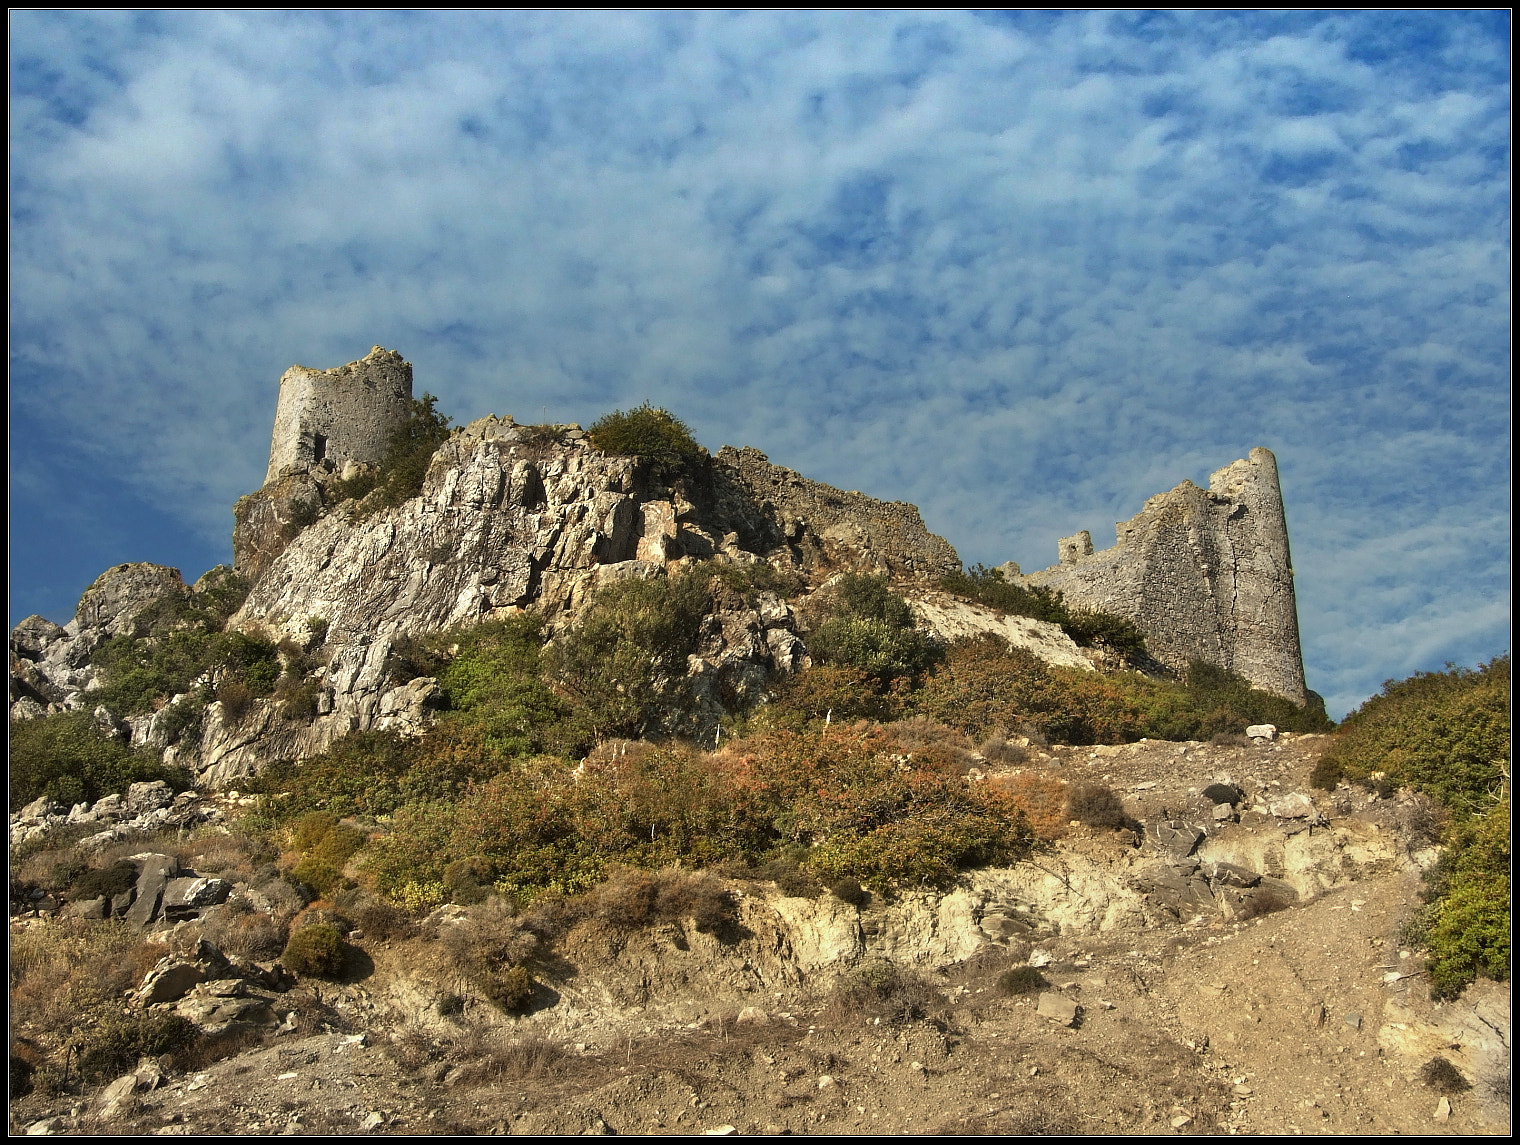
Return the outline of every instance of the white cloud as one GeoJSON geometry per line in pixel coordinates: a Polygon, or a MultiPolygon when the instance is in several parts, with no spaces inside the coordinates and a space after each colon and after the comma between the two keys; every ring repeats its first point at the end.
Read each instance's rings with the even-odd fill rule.
{"type": "MultiPolygon", "coordinates": [[[[1396,530],[1476,500],[1489,517],[1502,492],[1456,488],[1451,475],[1502,471],[1508,316],[1507,92],[1490,38],[1444,15],[1463,47],[1354,59],[1378,16],[1156,15],[1170,31],[1149,40],[1131,13],[1055,17],[830,13],[383,15],[218,12],[153,18],[24,12],[13,19],[13,356],[16,406],[66,423],[129,483],[208,537],[225,536],[226,506],[261,474],[275,379],[290,362],[336,365],[380,342],[405,351],[449,410],[582,419],[648,398],[681,411],[709,444],[750,442],[816,477],[915,502],[969,559],[1044,562],[1055,536],[1132,515],[1145,497],[1268,443],[1284,461],[1296,552],[1313,566],[1390,487],[1409,491],[1396,530]],[[1418,458],[1390,473],[1383,455],[1418,458]]],[[[1345,679],[1378,683],[1407,635],[1353,573],[1337,582],[1356,653],[1345,679]]],[[[1449,584],[1422,566],[1404,578],[1464,602],[1503,599],[1491,572],[1449,584]]],[[[1328,622],[1330,600],[1310,592],[1305,631],[1328,622]]]]}

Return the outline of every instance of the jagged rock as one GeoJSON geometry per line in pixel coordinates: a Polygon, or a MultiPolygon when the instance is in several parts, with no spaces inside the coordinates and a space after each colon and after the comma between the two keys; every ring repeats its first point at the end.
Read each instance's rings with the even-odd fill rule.
{"type": "Polygon", "coordinates": [[[132,903],[123,916],[128,923],[138,927],[144,927],[158,916],[165,889],[170,879],[177,875],[179,870],[177,861],[171,856],[159,854],[143,854],[130,857],[130,861],[137,866],[139,872],[132,903]]]}
{"type": "Polygon", "coordinates": [[[21,820],[37,820],[47,816],[58,814],[62,810],[61,806],[47,796],[42,796],[28,804],[20,811],[21,820]]]}
{"type": "Polygon", "coordinates": [[[1079,1008],[1075,1002],[1062,994],[1050,992],[1042,992],[1039,997],[1036,1013],[1040,1016],[1064,1026],[1073,1026],[1076,1022],[1079,1008]]]}
{"type": "Polygon", "coordinates": [[[161,915],[169,921],[192,917],[206,907],[219,904],[226,901],[232,890],[231,884],[217,878],[189,877],[170,879],[164,890],[161,905],[161,915]]]}
{"type": "Polygon", "coordinates": [[[147,563],[130,563],[116,566],[101,574],[81,597],[73,620],[65,630],[76,636],[86,630],[97,630],[105,636],[115,636],[130,632],[133,620],[143,608],[167,597],[188,598],[191,590],[185,584],[178,569],[147,563]]]}
{"type": "Polygon", "coordinates": [[[1176,820],[1158,820],[1152,825],[1151,834],[1157,846],[1175,858],[1180,859],[1192,854],[1200,842],[1205,836],[1205,832],[1194,826],[1176,820]]]}
{"type": "Polygon", "coordinates": [[[1214,882],[1228,886],[1244,888],[1254,887],[1261,882],[1261,876],[1255,872],[1231,863],[1223,862],[1216,862],[1209,865],[1208,871],[1209,877],[1214,882]]]}
{"type": "Polygon", "coordinates": [[[176,1001],[184,996],[193,988],[206,980],[206,969],[196,963],[164,959],[145,978],[137,993],[137,1001],[144,1006],[176,1001]]]}
{"type": "Polygon", "coordinates": [[[149,782],[139,782],[130,785],[126,794],[126,807],[129,814],[138,816],[170,806],[174,802],[175,796],[169,785],[160,779],[149,782]]]}
{"type": "Polygon", "coordinates": [[[34,614],[19,622],[12,631],[10,639],[10,649],[16,656],[29,660],[36,660],[42,657],[49,646],[59,640],[68,639],[65,629],[42,617],[34,614]]]}
{"type": "Polygon", "coordinates": [[[1313,819],[1319,817],[1311,798],[1300,793],[1292,793],[1270,803],[1268,809],[1273,816],[1282,819],[1313,819]]]}

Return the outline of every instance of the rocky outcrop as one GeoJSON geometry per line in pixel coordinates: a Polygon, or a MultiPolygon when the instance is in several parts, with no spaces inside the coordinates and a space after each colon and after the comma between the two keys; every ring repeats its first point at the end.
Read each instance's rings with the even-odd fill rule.
{"type": "Polygon", "coordinates": [[[746,492],[779,533],[796,564],[810,571],[850,571],[891,575],[894,579],[932,582],[960,570],[961,563],[953,547],[927,530],[916,506],[903,502],[883,502],[854,491],[844,491],[806,478],[789,469],[774,465],[757,449],[724,447],[716,457],[717,464],[746,492]]]}
{"type": "Polygon", "coordinates": [[[1212,474],[1207,491],[1186,481],[1167,493],[1152,497],[1137,516],[1117,525],[1117,545],[1096,553],[1086,531],[1059,541],[1060,564],[1022,578],[1025,583],[1059,590],[1068,604],[1114,613],[1133,621],[1146,636],[1149,654],[1172,669],[1183,670],[1196,658],[1240,674],[1256,686],[1302,704],[1306,697],[1288,538],[1275,458],[1267,449],[1256,448],[1248,456],[1212,474]]]}
{"type": "Polygon", "coordinates": [[[178,569],[146,563],[117,565],[101,574],[83,594],[73,619],[61,627],[39,616],[26,617],[12,632],[9,649],[11,672],[10,697],[12,718],[33,718],[46,713],[90,707],[85,693],[96,675],[89,665],[91,654],[110,637],[131,633],[135,618],[146,608],[161,601],[188,601],[195,591],[185,584],[178,569]]]}

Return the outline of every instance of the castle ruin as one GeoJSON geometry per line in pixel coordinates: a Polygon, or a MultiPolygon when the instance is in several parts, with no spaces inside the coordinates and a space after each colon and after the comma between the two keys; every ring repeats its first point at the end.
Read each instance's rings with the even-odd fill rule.
{"type": "Polygon", "coordinates": [[[376,463],[384,457],[392,432],[409,418],[412,398],[412,367],[400,354],[375,345],[365,358],[330,370],[318,370],[295,364],[282,375],[265,485],[292,473],[305,472],[325,460],[341,471],[346,461],[376,463]]]}
{"type": "Polygon", "coordinates": [[[1021,583],[1059,590],[1068,604],[1126,616],[1144,632],[1151,656],[1178,672],[1196,659],[1233,671],[1260,688],[1301,704],[1307,701],[1286,522],[1274,455],[1264,448],[1254,448],[1247,456],[1212,474],[1206,491],[1186,480],[1171,491],[1151,497],[1138,515],[1117,525],[1115,546],[1095,553],[1089,533],[1081,532],[1058,541],[1059,564],[1018,579],[1021,583]]]}

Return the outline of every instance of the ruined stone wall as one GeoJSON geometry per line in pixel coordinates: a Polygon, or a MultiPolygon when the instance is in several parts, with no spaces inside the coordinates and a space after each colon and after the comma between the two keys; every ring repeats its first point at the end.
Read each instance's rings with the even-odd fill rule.
{"type": "Polygon", "coordinates": [[[1095,553],[1086,533],[1062,539],[1057,546],[1061,563],[1023,578],[1023,583],[1059,589],[1069,605],[1099,609],[1129,618],[1144,631],[1152,657],[1179,671],[1198,658],[1238,673],[1256,686],[1303,704],[1306,698],[1289,544],[1275,458],[1266,448],[1255,448],[1248,456],[1212,474],[1206,491],[1186,481],[1169,492],[1152,497],[1134,518],[1118,524],[1116,546],[1095,553]]]}
{"type": "Polygon", "coordinates": [[[412,367],[398,353],[375,346],[365,358],[331,370],[318,370],[298,365],[290,367],[282,377],[265,483],[307,469],[326,459],[341,469],[345,461],[378,462],[384,455],[392,432],[410,416],[412,393],[412,367]]]}
{"type": "Polygon", "coordinates": [[[844,491],[806,478],[789,469],[771,464],[765,454],[748,446],[740,450],[726,445],[715,458],[765,515],[773,519],[798,561],[806,567],[829,567],[931,582],[961,569],[960,559],[953,548],[942,538],[928,531],[916,506],[903,502],[884,502],[853,491],[844,491]]]}

